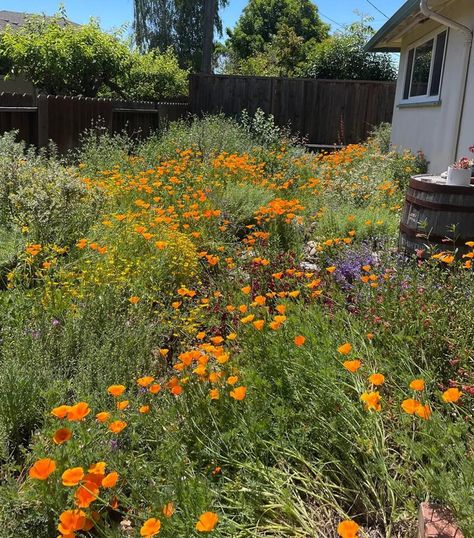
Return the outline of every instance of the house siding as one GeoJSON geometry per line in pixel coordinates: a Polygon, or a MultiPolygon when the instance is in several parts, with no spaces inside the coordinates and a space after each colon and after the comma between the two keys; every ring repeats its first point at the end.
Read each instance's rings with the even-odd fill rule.
{"type": "MultiPolygon", "coordinates": [[[[393,122],[392,143],[399,149],[409,149],[413,151],[422,150],[429,161],[429,172],[440,173],[446,170],[452,159],[453,144],[457,138],[457,121],[460,104],[459,99],[464,79],[463,75],[465,34],[450,28],[448,39],[443,79],[440,96],[441,104],[437,106],[416,106],[405,108],[399,106],[403,96],[408,50],[416,42],[436,30],[442,31],[444,27],[432,21],[426,21],[412,30],[403,38],[393,122]]],[[[474,118],[474,53],[471,58],[470,73],[458,157],[466,155],[468,146],[474,144],[474,132],[467,117],[474,118]],[[472,140],[467,144],[470,136],[472,140]]],[[[458,0],[447,7],[442,14],[471,28],[474,23],[474,7],[471,0],[458,0]]]]}

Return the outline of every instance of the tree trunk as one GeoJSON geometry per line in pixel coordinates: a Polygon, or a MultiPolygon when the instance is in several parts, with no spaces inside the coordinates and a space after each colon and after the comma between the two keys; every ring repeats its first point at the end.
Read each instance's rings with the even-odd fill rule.
{"type": "Polygon", "coordinates": [[[201,72],[203,73],[210,74],[212,69],[213,37],[214,39],[214,23],[216,11],[216,0],[204,0],[204,13],[202,57],[201,72]]]}

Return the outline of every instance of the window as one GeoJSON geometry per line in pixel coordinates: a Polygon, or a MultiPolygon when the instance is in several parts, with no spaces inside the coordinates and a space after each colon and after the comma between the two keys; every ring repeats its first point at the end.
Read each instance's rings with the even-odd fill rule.
{"type": "Polygon", "coordinates": [[[414,102],[433,101],[438,100],[440,92],[447,40],[447,30],[446,30],[420,43],[408,51],[406,76],[405,81],[403,99],[414,102]]]}

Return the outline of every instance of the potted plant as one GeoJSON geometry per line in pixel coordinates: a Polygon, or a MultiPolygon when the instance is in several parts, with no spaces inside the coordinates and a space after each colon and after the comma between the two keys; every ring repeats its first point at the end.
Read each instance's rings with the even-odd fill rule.
{"type": "Polygon", "coordinates": [[[458,161],[448,168],[447,183],[448,185],[465,186],[470,186],[471,176],[473,165],[473,161],[467,157],[463,157],[458,161]]]}

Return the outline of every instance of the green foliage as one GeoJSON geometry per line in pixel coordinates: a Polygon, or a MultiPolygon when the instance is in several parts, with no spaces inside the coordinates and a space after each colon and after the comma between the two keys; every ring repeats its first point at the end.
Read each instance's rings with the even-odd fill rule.
{"type": "Polygon", "coordinates": [[[93,21],[81,26],[65,23],[61,17],[49,18],[32,16],[18,29],[8,27],[0,36],[0,57],[8,59],[12,67],[12,75],[22,74],[36,86],[49,94],[80,94],[94,98],[103,86],[114,86],[115,78],[126,66],[129,54],[127,46],[119,40],[118,35],[107,34],[101,31],[97,22],[93,21]]]}
{"type": "MultiPolygon", "coordinates": [[[[179,65],[184,69],[191,69],[198,72],[201,66],[204,25],[204,0],[134,0],[134,29],[136,43],[142,52],[156,50],[164,52],[171,47],[178,57],[179,65]]],[[[222,35],[222,22],[217,12],[215,22],[215,29],[222,35]]],[[[227,5],[228,0],[218,0],[217,5],[223,7],[227,5]]]]}
{"type": "Polygon", "coordinates": [[[291,29],[293,33],[292,37],[305,43],[310,42],[319,42],[327,36],[328,26],[320,20],[317,8],[310,0],[250,0],[232,32],[228,30],[229,37],[227,43],[232,55],[238,60],[246,59],[265,50],[265,45],[271,43],[275,36],[280,33],[280,40],[291,29]]]}
{"type": "Polygon", "coordinates": [[[0,522],[5,538],[55,537],[59,513],[74,506],[74,489],[61,486],[63,469],[102,462],[121,475],[118,484],[84,510],[102,513],[94,533],[103,538],[119,538],[127,527],[136,536],[147,517],[160,517],[163,538],[198,537],[195,525],[199,515],[211,509],[220,519],[212,535],[218,538],[280,537],[319,538],[335,536],[338,522],[350,516],[363,527],[361,535],[403,538],[415,534],[418,503],[427,499],[450,506],[466,536],[472,535],[472,330],[473,274],[455,263],[449,268],[403,261],[394,251],[405,179],[418,170],[417,156],[390,151],[387,126],[379,127],[368,142],[326,156],[305,153],[261,112],[240,122],[220,116],[177,122],[161,135],[136,145],[124,135],[113,137],[96,129],[85,136],[77,165],[27,151],[8,134],[0,139],[0,172],[11,190],[3,194],[0,236],[0,262],[17,252],[18,258],[0,291],[0,522]],[[46,243],[38,254],[27,254],[22,247],[39,237],[35,223],[47,207],[42,195],[24,185],[35,185],[77,225],[46,223],[71,248],[60,252],[46,243]],[[51,408],[80,401],[88,402],[92,412],[78,423],[51,417],[51,408]],[[44,482],[27,477],[33,461],[48,456],[57,462],[57,470],[44,482]],[[433,410],[428,421],[402,411],[401,401],[416,396],[433,410]],[[103,410],[128,423],[119,435],[112,434],[94,415],[103,410]],[[381,410],[366,411],[359,396],[372,389],[381,392],[381,410]],[[65,202],[64,187],[83,175],[89,188],[65,202]],[[459,386],[464,394],[456,405],[444,403],[440,394],[450,385],[459,386]],[[120,411],[106,387],[120,382],[128,407],[120,411]],[[30,230],[21,232],[22,219],[11,218],[12,212],[38,204],[38,215],[28,208],[30,230]],[[136,382],[140,376],[152,375],[162,388],[154,395],[136,382]],[[61,446],[52,441],[56,429],[67,426],[73,437],[61,446]],[[181,353],[198,353],[206,374],[196,372],[197,360],[186,366],[181,353]],[[212,338],[221,335],[226,356],[216,361],[212,338]],[[234,401],[229,393],[236,385],[248,387],[244,401],[234,401]],[[342,361],[358,358],[363,362],[357,373],[348,372],[342,361]],[[374,388],[367,376],[376,372],[385,374],[385,384],[374,388]],[[100,211],[91,212],[94,187],[102,191],[100,211]],[[408,386],[415,377],[425,379],[425,390],[415,393],[408,386]],[[175,515],[165,519],[161,508],[171,500],[177,505],[175,515]],[[262,329],[241,319],[250,313],[265,323],[262,329]],[[354,348],[346,358],[337,350],[346,341],[354,348]],[[182,394],[171,393],[171,379],[179,379],[182,394]],[[120,500],[118,511],[107,506],[114,496],[120,500]],[[210,388],[219,388],[219,399],[210,400],[210,388]],[[222,374],[215,383],[207,377],[210,373],[222,374]],[[306,337],[302,346],[295,343],[297,334],[306,337]],[[284,312],[278,327],[269,324],[284,312]],[[148,413],[138,412],[143,404],[151,405],[148,413]],[[79,232],[86,238],[74,245],[79,232]]]}
{"type": "Polygon", "coordinates": [[[59,15],[53,18],[34,16],[28,18],[25,24],[18,29],[7,28],[0,36],[0,63],[9,66],[10,75],[23,75],[42,91],[51,94],[118,97],[137,100],[156,100],[168,97],[187,94],[187,71],[180,69],[176,58],[170,50],[165,50],[162,54],[157,52],[141,55],[136,51],[132,51],[119,32],[112,34],[102,32],[97,22],[92,19],[88,24],[79,26],[67,22],[59,15]]]}
{"type": "Polygon", "coordinates": [[[75,169],[65,167],[54,155],[50,158],[43,154],[37,156],[33,148],[27,149],[24,143],[15,142],[16,132],[11,132],[0,136],[0,174],[3,179],[0,185],[0,226],[19,230],[23,228],[28,231],[32,243],[49,242],[64,246],[70,245],[86,231],[96,216],[100,200],[93,191],[88,191],[85,185],[80,179],[75,169]]]}
{"type": "Polygon", "coordinates": [[[314,47],[307,58],[307,66],[302,70],[302,75],[324,79],[385,80],[395,80],[397,72],[390,54],[365,52],[364,47],[367,42],[374,32],[370,25],[371,19],[366,17],[359,22],[348,25],[343,31],[339,31],[314,47]]]}
{"type": "Polygon", "coordinates": [[[134,51],[131,56],[129,69],[120,73],[118,83],[122,90],[126,95],[128,99],[137,100],[158,100],[170,97],[177,97],[186,95],[188,92],[188,71],[181,69],[178,63],[178,59],[171,48],[161,54],[155,51],[143,54],[134,51]]]}

